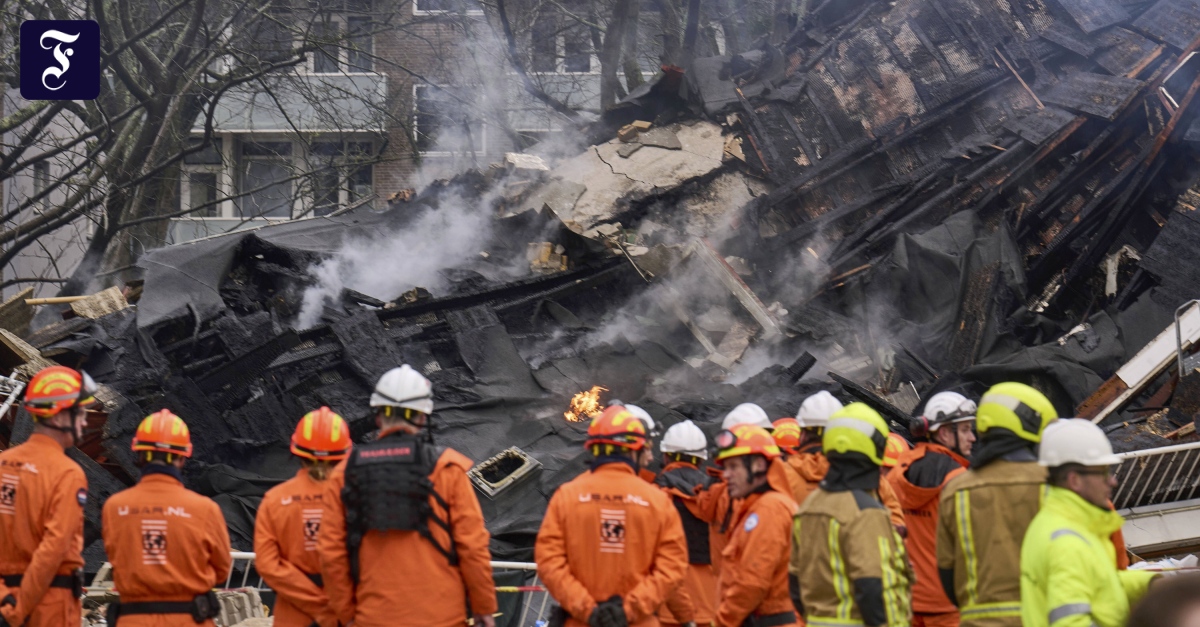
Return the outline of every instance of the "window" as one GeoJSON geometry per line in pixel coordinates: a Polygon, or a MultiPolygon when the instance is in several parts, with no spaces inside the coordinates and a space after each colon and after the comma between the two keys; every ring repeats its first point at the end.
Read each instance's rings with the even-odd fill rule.
{"type": "Polygon", "coordinates": [[[473,118],[470,110],[472,103],[465,98],[457,95],[446,88],[419,84],[415,89],[414,140],[419,151],[426,152],[465,153],[484,152],[484,126],[473,118]]]}
{"type": "Polygon", "coordinates": [[[339,22],[331,21],[318,21],[313,24],[313,43],[319,46],[314,55],[314,73],[333,73],[338,72],[339,68],[338,60],[341,42],[339,42],[339,22]]]}
{"type": "Polygon", "coordinates": [[[368,162],[373,152],[372,144],[368,142],[340,142],[318,141],[310,145],[308,160],[310,172],[309,180],[312,200],[312,215],[327,215],[341,207],[350,205],[372,194],[372,167],[368,162]]]}
{"type": "Polygon", "coordinates": [[[189,148],[200,148],[184,156],[183,174],[180,178],[180,209],[185,210],[201,207],[203,208],[188,214],[188,217],[221,217],[221,206],[215,201],[222,196],[221,187],[221,175],[223,162],[222,151],[223,142],[221,137],[213,137],[206,146],[201,138],[194,138],[190,140],[189,148]]]}
{"type": "Polygon", "coordinates": [[[294,23],[295,19],[291,11],[271,11],[262,15],[252,24],[248,26],[242,37],[242,43],[247,52],[257,57],[263,62],[271,62],[285,59],[293,54],[293,35],[289,30],[287,25],[294,23]]]}
{"type": "Polygon", "coordinates": [[[548,73],[557,71],[557,59],[558,55],[557,44],[558,37],[556,20],[552,16],[542,15],[533,24],[531,35],[532,39],[531,71],[548,73]]]}
{"type": "MultiPolygon", "coordinates": [[[[211,139],[208,145],[201,148],[197,151],[188,153],[184,157],[184,163],[187,165],[221,165],[223,162],[221,154],[222,143],[222,139],[218,137],[211,139]]],[[[189,148],[196,148],[202,146],[204,140],[197,138],[189,140],[189,148]]]]}
{"type": "Polygon", "coordinates": [[[371,72],[373,67],[372,62],[373,49],[370,17],[348,17],[347,26],[349,35],[347,55],[347,63],[351,72],[371,72]]]}
{"type": "Polygon", "coordinates": [[[292,165],[290,159],[292,152],[291,142],[266,142],[252,143],[248,142],[243,144],[242,196],[239,203],[240,215],[244,218],[268,217],[277,218],[292,218],[293,197],[292,188],[292,165]]]}
{"type": "Polygon", "coordinates": [[[563,34],[564,46],[564,71],[570,73],[587,73],[591,71],[591,54],[592,48],[590,34],[587,28],[579,24],[565,30],[563,34]]]}
{"type": "Polygon", "coordinates": [[[203,171],[186,173],[187,194],[187,208],[201,207],[200,209],[189,214],[192,217],[218,217],[220,213],[220,208],[216,201],[219,196],[218,173],[203,171]]]}
{"type": "MultiPolygon", "coordinates": [[[[43,161],[33,164],[33,184],[35,197],[45,192],[50,188],[49,164],[43,161]]],[[[44,211],[49,208],[48,196],[38,199],[33,206],[37,211],[44,211]]]]}

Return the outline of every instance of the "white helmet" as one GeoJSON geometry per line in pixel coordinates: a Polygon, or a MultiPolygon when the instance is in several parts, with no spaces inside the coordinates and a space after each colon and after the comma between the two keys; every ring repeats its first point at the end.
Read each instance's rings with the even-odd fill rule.
{"type": "Polygon", "coordinates": [[[643,409],[635,405],[625,404],[624,408],[635,417],[640,419],[646,424],[647,432],[651,437],[657,437],[658,433],[658,428],[652,417],[643,409]]]}
{"type": "Polygon", "coordinates": [[[670,427],[663,436],[659,449],[664,453],[682,453],[708,460],[707,440],[702,430],[690,420],[685,420],[670,427]]]}
{"type": "Polygon", "coordinates": [[[943,391],[932,396],[924,406],[923,416],[929,426],[929,431],[936,431],[943,425],[970,421],[975,420],[977,406],[975,402],[956,392],[950,391],[943,391]]]}
{"type": "Polygon", "coordinates": [[[843,404],[829,392],[823,390],[806,398],[802,403],[796,414],[796,419],[801,428],[823,428],[828,424],[830,416],[844,408],[843,404]]]}
{"type": "Polygon", "coordinates": [[[1068,418],[1053,421],[1045,428],[1040,445],[1038,462],[1041,466],[1054,467],[1072,463],[1087,466],[1108,466],[1120,463],[1120,458],[1113,454],[1111,443],[1101,428],[1086,419],[1068,418]]]}
{"type": "Polygon", "coordinates": [[[722,429],[727,430],[736,425],[743,424],[750,424],[764,428],[769,431],[773,430],[773,425],[765,411],[759,405],[752,403],[742,403],[729,412],[724,419],[722,425],[722,429]]]}
{"type": "Polygon", "coordinates": [[[428,379],[406,364],[398,368],[391,369],[380,378],[369,401],[370,407],[395,407],[411,409],[426,414],[433,413],[432,384],[428,379]]]}

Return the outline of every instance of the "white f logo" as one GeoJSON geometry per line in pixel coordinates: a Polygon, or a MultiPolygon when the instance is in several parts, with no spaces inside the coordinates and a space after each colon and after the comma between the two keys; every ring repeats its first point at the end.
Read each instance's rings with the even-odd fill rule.
{"type": "Polygon", "coordinates": [[[62,50],[62,43],[72,44],[79,38],[81,34],[70,35],[57,30],[48,30],[41,35],[39,42],[43,49],[49,50],[50,46],[46,44],[47,38],[61,43],[54,45],[53,57],[62,67],[50,67],[44,70],[41,80],[43,85],[46,89],[54,91],[63,87],[67,81],[63,80],[57,87],[51,87],[47,82],[47,76],[52,76],[56,79],[60,79],[68,70],[70,66],[68,57],[73,55],[73,49],[69,48],[62,50]]]}

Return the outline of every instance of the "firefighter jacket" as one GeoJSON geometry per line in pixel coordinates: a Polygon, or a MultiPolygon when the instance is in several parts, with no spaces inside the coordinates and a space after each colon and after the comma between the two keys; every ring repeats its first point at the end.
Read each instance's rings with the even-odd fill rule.
{"type": "Polygon", "coordinates": [[[999,459],[977,469],[973,469],[950,480],[940,495],[937,540],[937,563],[941,580],[949,598],[959,606],[962,625],[970,627],[1021,627],[1019,549],[1029,524],[1037,513],[1045,488],[1046,470],[1033,461],[1015,461],[999,459]],[[946,588],[952,576],[953,589],[946,588]]]}
{"type": "MultiPolygon", "coordinates": [[[[809,494],[815,490],[828,471],[829,463],[826,456],[819,452],[804,452],[790,456],[787,461],[787,478],[791,493],[797,504],[802,504],[809,494]]],[[[898,527],[905,527],[905,518],[899,501],[893,489],[886,481],[881,481],[879,489],[879,498],[888,510],[891,522],[898,527]]]]}
{"type": "Polygon", "coordinates": [[[732,520],[734,512],[734,505],[728,494],[727,486],[722,479],[711,485],[708,489],[702,490],[697,493],[697,514],[699,518],[709,524],[710,553],[714,569],[719,573],[721,566],[722,554],[728,540],[728,534],[732,526],[732,520]]]}
{"type": "Polygon", "coordinates": [[[910,590],[912,575],[901,538],[891,523],[887,510],[871,491],[856,489],[830,491],[820,487],[801,507],[793,525],[793,544],[789,569],[798,589],[798,607],[803,611],[806,624],[812,627],[854,626],[859,625],[897,627],[909,625],[911,621],[910,590]]]}
{"type": "Polygon", "coordinates": [[[764,490],[754,492],[740,501],[728,543],[724,550],[723,566],[719,576],[720,590],[717,623],[720,627],[740,627],[747,618],[753,618],[771,625],[798,625],[788,586],[788,562],[791,552],[791,525],[797,507],[791,496],[785,473],[785,462],[774,459],[768,471],[768,483],[764,490]]]}
{"type": "Polygon", "coordinates": [[[460,626],[466,622],[468,603],[472,615],[494,614],[497,610],[495,587],[490,564],[489,537],[478,500],[466,474],[473,464],[469,459],[452,449],[444,449],[437,458],[429,478],[435,490],[445,502],[445,508],[431,496],[428,501],[434,515],[449,522],[453,537],[438,525],[430,525],[432,541],[421,536],[418,531],[366,531],[359,548],[359,575],[357,584],[353,581],[347,538],[346,508],[342,499],[347,461],[340,462],[326,481],[324,501],[325,506],[318,543],[325,592],[339,620],[346,625],[352,620],[360,627],[441,627],[460,626]],[[452,565],[438,547],[455,546],[459,561],[458,565],[452,565]]]}
{"type": "Polygon", "coordinates": [[[263,498],[256,515],[254,541],[256,557],[255,567],[264,580],[276,594],[273,623],[278,627],[310,627],[314,621],[325,627],[336,627],[337,623],[320,579],[320,560],[316,545],[323,515],[324,482],[314,480],[305,469],[301,469],[295,477],[269,490],[263,498]]]}
{"type": "Polygon", "coordinates": [[[658,613],[659,620],[665,624],[681,624],[693,622],[699,625],[710,625],[715,621],[718,584],[716,571],[713,566],[709,533],[709,525],[698,516],[699,509],[695,492],[696,488],[707,485],[711,478],[696,466],[683,462],[673,462],[664,467],[656,482],[669,496],[682,521],[688,552],[688,569],[683,583],[672,593],[658,613]]]}
{"type": "MultiPolygon", "coordinates": [[[[150,602],[188,602],[226,582],[232,564],[230,542],[224,517],[218,505],[214,501],[185,488],[177,477],[167,470],[152,465],[146,467],[139,483],[108,498],[102,511],[104,545],[113,570],[114,587],[119,593],[123,604],[150,602]]],[[[195,624],[189,614],[139,614],[121,617],[120,627],[160,627],[195,624]]],[[[211,619],[200,624],[214,625],[211,619]]]]}
{"type": "Polygon", "coordinates": [[[929,614],[956,613],[958,608],[951,603],[942,587],[937,569],[936,544],[940,494],[948,480],[966,472],[968,460],[941,445],[929,442],[920,442],[912,449],[901,454],[897,466],[886,478],[895,492],[904,511],[907,532],[905,543],[916,577],[913,587],[913,608],[915,612],[929,614]]]}
{"type": "Polygon", "coordinates": [[[80,624],[81,605],[68,588],[51,586],[56,578],[69,575],[83,567],[83,510],[87,497],[87,480],[81,467],[66,455],[63,447],[51,438],[40,434],[33,434],[28,441],[0,453],[0,576],[22,576],[20,585],[8,589],[0,582],[0,598],[11,593],[17,600],[16,607],[5,605],[0,611],[11,625],[26,625],[33,627],[80,624]]]}
{"type": "Polygon", "coordinates": [[[1028,528],[1020,552],[1020,595],[1022,624],[1026,627],[1122,627],[1126,622],[1132,605],[1144,595],[1155,573],[1136,571],[1118,571],[1111,535],[1124,523],[1121,516],[1112,510],[1098,508],[1066,488],[1050,487],[1041,509],[1028,528]]]}
{"type": "Polygon", "coordinates": [[[658,626],[656,612],[685,577],[688,564],[688,549],[678,512],[662,490],[640,479],[629,464],[616,462],[602,464],[559,487],[551,499],[536,540],[535,553],[539,577],[552,596],[570,616],[566,627],[584,627],[598,603],[620,595],[630,627],[658,626]]]}

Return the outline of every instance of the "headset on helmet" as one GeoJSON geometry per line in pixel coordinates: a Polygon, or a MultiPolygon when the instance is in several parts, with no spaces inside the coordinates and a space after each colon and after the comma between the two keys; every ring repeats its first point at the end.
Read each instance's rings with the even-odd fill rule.
{"type": "Polygon", "coordinates": [[[609,445],[636,451],[645,447],[648,435],[645,423],[628,411],[624,406],[614,406],[608,407],[590,423],[587,434],[586,447],[591,448],[596,445],[609,445]]]}
{"type": "Polygon", "coordinates": [[[779,448],[784,452],[790,454],[797,454],[802,438],[801,428],[796,418],[786,417],[777,420],[773,423],[774,427],[772,435],[779,448]]]}
{"type": "Polygon", "coordinates": [[[770,461],[781,456],[781,452],[770,433],[764,428],[751,424],[738,424],[729,429],[719,432],[715,441],[718,451],[715,462],[719,465],[724,465],[725,461],[731,458],[752,455],[761,455],[770,461]]]}
{"type": "Polygon", "coordinates": [[[385,415],[391,416],[396,409],[405,410],[395,414],[408,420],[414,417],[414,412],[428,415],[433,412],[433,404],[432,385],[430,381],[411,367],[407,364],[388,370],[378,381],[368,403],[371,407],[382,408],[385,415]]]}
{"type": "Polygon", "coordinates": [[[833,414],[843,409],[843,404],[829,392],[823,390],[807,397],[796,412],[796,420],[801,428],[824,428],[833,414]]]}
{"type": "Polygon", "coordinates": [[[24,407],[36,421],[52,417],[63,410],[90,405],[95,401],[94,396],[98,388],[90,376],[85,372],[62,366],[52,366],[43,369],[33,376],[25,390],[24,407]]]}
{"type": "Polygon", "coordinates": [[[685,420],[671,426],[662,437],[660,449],[664,453],[678,453],[692,456],[702,459],[708,459],[707,440],[702,430],[690,420],[685,420]]]}
{"type": "Polygon", "coordinates": [[[916,438],[925,438],[945,425],[976,420],[975,416],[977,409],[977,404],[959,393],[951,391],[943,391],[932,396],[926,404],[921,416],[911,419],[909,426],[910,433],[916,438]]]}
{"type": "Polygon", "coordinates": [[[1036,444],[1040,441],[1042,432],[1058,415],[1053,405],[1045,395],[1030,386],[1014,382],[1006,382],[995,385],[986,392],[981,399],[978,407],[976,424],[981,437],[985,437],[990,430],[998,428],[1005,429],[1020,438],[1036,444]]]}

